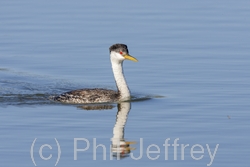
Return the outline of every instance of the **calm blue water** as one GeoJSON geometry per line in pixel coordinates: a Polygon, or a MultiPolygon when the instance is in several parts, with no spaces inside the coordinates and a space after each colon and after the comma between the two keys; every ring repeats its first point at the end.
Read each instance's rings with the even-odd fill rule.
{"type": "Polygon", "coordinates": [[[0,166],[56,166],[135,166],[205,166],[222,167],[249,166],[250,162],[250,125],[249,103],[250,95],[250,2],[246,0],[238,1],[227,0],[215,1],[141,1],[79,1],[49,1],[14,0],[0,2],[0,162],[0,166]],[[117,107],[117,103],[100,106],[66,105],[51,102],[46,99],[49,95],[62,93],[72,89],[99,87],[116,89],[111,71],[108,47],[115,43],[124,43],[128,45],[130,54],[139,59],[138,63],[128,61],[124,62],[125,75],[133,96],[140,98],[150,97],[149,100],[132,101],[129,108],[117,107]],[[111,139],[116,126],[123,124],[119,130],[125,140],[138,142],[129,146],[135,148],[127,157],[116,160],[110,152],[111,139]]]}

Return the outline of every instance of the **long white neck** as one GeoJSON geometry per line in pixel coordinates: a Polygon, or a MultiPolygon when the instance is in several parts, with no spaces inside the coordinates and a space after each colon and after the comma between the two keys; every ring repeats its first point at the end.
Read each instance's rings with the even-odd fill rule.
{"type": "Polygon", "coordinates": [[[119,101],[123,101],[130,100],[130,91],[127,85],[123,72],[123,66],[122,68],[123,61],[119,61],[111,58],[111,60],[112,68],[113,72],[117,87],[119,95],[120,95],[119,100],[119,101]]]}

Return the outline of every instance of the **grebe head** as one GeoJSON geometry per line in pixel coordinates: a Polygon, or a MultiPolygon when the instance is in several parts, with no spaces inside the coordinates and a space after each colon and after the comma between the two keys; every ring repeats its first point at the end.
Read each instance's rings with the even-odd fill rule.
{"type": "Polygon", "coordinates": [[[127,46],[128,45],[122,44],[115,44],[113,45],[109,48],[111,61],[112,62],[120,63],[124,61],[125,59],[137,62],[138,60],[132,56],[128,54],[130,53],[129,52],[127,46]]]}

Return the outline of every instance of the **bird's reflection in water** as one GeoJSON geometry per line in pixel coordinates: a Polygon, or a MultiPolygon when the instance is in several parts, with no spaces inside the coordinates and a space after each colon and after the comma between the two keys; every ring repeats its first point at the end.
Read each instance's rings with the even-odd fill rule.
{"type": "MultiPolygon", "coordinates": [[[[137,142],[127,141],[124,138],[124,129],[127,119],[129,111],[130,113],[131,103],[129,102],[122,102],[117,104],[117,108],[118,110],[116,116],[116,122],[113,129],[113,136],[111,139],[111,151],[113,155],[113,157],[115,157],[118,159],[128,157],[131,151],[136,149],[132,147],[130,147],[131,144],[135,144],[137,142]]],[[[98,105],[87,105],[79,106],[76,108],[87,110],[106,110],[111,109],[115,106],[108,104],[100,104],[98,105]]]]}
{"type": "Polygon", "coordinates": [[[77,106],[78,109],[89,110],[106,110],[113,109],[115,106],[107,104],[94,105],[93,103],[93,105],[89,105],[77,106]]]}
{"type": "Polygon", "coordinates": [[[117,113],[116,118],[116,122],[113,129],[113,136],[111,140],[112,144],[111,150],[113,154],[114,157],[117,157],[117,159],[127,157],[131,151],[135,149],[136,148],[130,147],[131,144],[135,144],[135,142],[125,141],[124,136],[124,128],[127,120],[128,114],[130,110],[131,105],[130,102],[122,102],[117,105],[118,110],[117,113]]]}

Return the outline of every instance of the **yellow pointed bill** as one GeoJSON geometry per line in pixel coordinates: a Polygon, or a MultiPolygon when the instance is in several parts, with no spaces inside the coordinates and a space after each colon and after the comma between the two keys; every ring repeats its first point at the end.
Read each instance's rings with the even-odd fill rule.
{"type": "Polygon", "coordinates": [[[128,145],[132,144],[136,144],[136,142],[134,141],[126,141],[125,143],[128,145]]]}
{"type": "Polygon", "coordinates": [[[133,62],[138,62],[138,60],[134,57],[128,54],[124,55],[124,58],[128,60],[135,61],[133,62]]]}

